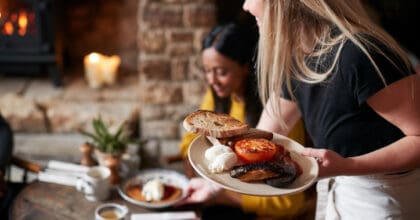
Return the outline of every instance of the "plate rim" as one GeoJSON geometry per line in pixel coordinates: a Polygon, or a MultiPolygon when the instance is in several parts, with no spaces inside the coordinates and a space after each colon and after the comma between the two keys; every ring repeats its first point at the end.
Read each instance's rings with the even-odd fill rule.
{"type": "Polygon", "coordinates": [[[124,191],[126,184],[127,184],[131,181],[133,181],[141,175],[147,173],[163,173],[167,172],[175,174],[179,176],[184,181],[185,179],[185,183],[188,184],[189,180],[187,176],[175,170],[160,168],[146,168],[140,170],[130,177],[126,179],[119,184],[118,185],[117,190],[121,197],[125,200],[135,205],[140,206],[146,208],[150,208],[154,209],[165,208],[170,206],[183,199],[187,196],[185,189],[186,185],[182,189],[181,187],[182,192],[181,196],[178,198],[169,202],[163,203],[149,203],[136,200],[127,195],[124,191]]]}
{"type": "MultiPolygon", "coordinates": [[[[314,167],[311,167],[313,174],[312,178],[305,184],[294,189],[290,189],[271,187],[270,188],[278,189],[278,193],[259,193],[247,192],[243,190],[228,186],[219,181],[215,178],[208,176],[204,173],[201,170],[192,158],[191,155],[192,148],[194,147],[193,144],[200,139],[204,138],[205,140],[205,135],[199,135],[190,143],[188,150],[188,159],[190,163],[196,172],[201,176],[207,180],[225,189],[247,195],[256,196],[280,196],[293,194],[301,192],[305,190],[315,183],[317,179],[319,168],[317,161],[312,157],[306,157],[314,167]]],[[[280,142],[282,139],[288,141],[292,142],[297,149],[293,149],[289,146],[283,146],[292,154],[299,154],[299,150],[300,151],[306,148],[299,143],[287,137],[273,132],[273,138],[270,140],[276,143],[280,142]]],[[[267,184],[258,182],[259,183],[254,183],[240,182],[245,185],[250,184],[255,185],[256,188],[259,185],[269,186],[267,184]]],[[[217,173],[211,175],[219,177],[222,175],[226,175],[226,172],[222,173],[217,173]]]]}

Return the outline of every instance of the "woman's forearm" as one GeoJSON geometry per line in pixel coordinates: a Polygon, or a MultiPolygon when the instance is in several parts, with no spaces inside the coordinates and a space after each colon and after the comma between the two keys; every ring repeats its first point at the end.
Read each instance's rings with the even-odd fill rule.
{"type": "Polygon", "coordinates": [[[344,175],[362,175],[376,173],[389,173],[400,172],[417,168],[420,168],[420,136],[407,136],[385,147],[364,155],[353,157],[348,158],[348,164],[344,171],[344,175]]]}
{"type": "Polygon", "coordinates": [[[300,119],[301,115],[296,103],[282,98],[279,99],[281,107],[281,115],[277,114],[275,104],[275,98],[270,98],[267,103],[261,115],[257,128],[264,130],[275,132],[283,135],[287,135],[296,123],[300,119]],[[282,127],[280,121],[284,120],[286,127],[282,127]]]}

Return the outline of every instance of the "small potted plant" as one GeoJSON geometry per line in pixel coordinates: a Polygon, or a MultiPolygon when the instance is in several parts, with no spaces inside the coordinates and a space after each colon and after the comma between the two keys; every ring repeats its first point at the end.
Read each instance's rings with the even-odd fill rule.
{"type": "Polygon", "coordinates": [[[115,133],[111,133],[108,128],[103,121],[101,117],[97,117],[99,118],[93,119],[92,124],[94,131],[93,133],[82,130],[80,130],[81,133],[91,139],[90,140],[89,144],[95,148],[94,152],[100,165],[106,165],[106,158],[121,158],[121,155],[126,151],[128,144],[132,142],[127,135],[124,134],[123,130],[125,123],[121,124],[115,133]]]}

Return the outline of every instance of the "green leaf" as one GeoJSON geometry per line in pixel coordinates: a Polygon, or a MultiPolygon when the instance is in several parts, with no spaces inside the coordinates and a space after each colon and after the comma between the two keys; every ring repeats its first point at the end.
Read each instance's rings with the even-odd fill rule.
{"type": "Polygon", "coordinates": [[[131,140],[125,136],[123,130],[126,123],[124,122],[118,127],[117,131],[113,134],[109,131],[108,126],[104,122],[100,116],[97,118],[92,120],[92,124],[94,131],[93,133],[87,132],[80,129],[80,133],[91,139],[94,143],[93,145],[99,150],[106,153],[119,154],[125,152],[127,145],[131,140]]]}

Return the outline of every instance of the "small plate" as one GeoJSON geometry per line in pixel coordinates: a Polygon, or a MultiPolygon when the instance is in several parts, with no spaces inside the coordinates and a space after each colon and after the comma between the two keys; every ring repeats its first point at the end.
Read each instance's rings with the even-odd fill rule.
{"type": "Polygon", "coordinates": [[[174,204],[182,199],[186,197],[185,189],[189,181],[189,179],[184,175],[172,170],[162,169],[143,169],[132,177],[124,181],[119,185],[118,190],[119,193],[125,200],[137,205],[148,208],[165,208],[170,206],[174,204]],[[131,185],[138,184],[143,184],[152,179],[159,179],[162,183],[173,186],[178,187],[182,189],[182,195],[178,199],[166,202],[157,203],[153,203],[143,202],[132,198],[126,194],[127,187],[131,185]]]}
{"type": "Polygon", "coordinates": [[[209,162],[205,159],[204,154],[205,152],[211,145],[204,136],[199,136],[193,140],[189,148],[188,157],[194,169],[202,176],[212,182],[226,189],[248,195],[263,196],[276,196],[292,194],[303,191],[313,184],[317,178],[318,170],[318,163],[314,158],[302,156],[299,153],[304,147],[298,143],[284,136],[274,133],[272,141],[285,147],[291,153],[291,158],[301,166],[303,173],[290,185],[284,188],[273,187],[262,182],[258,182],[250,183],[241,181],[238,179],[230,177],[228,170],[222,173],[212,173],[208,168],[209,162]]]}

